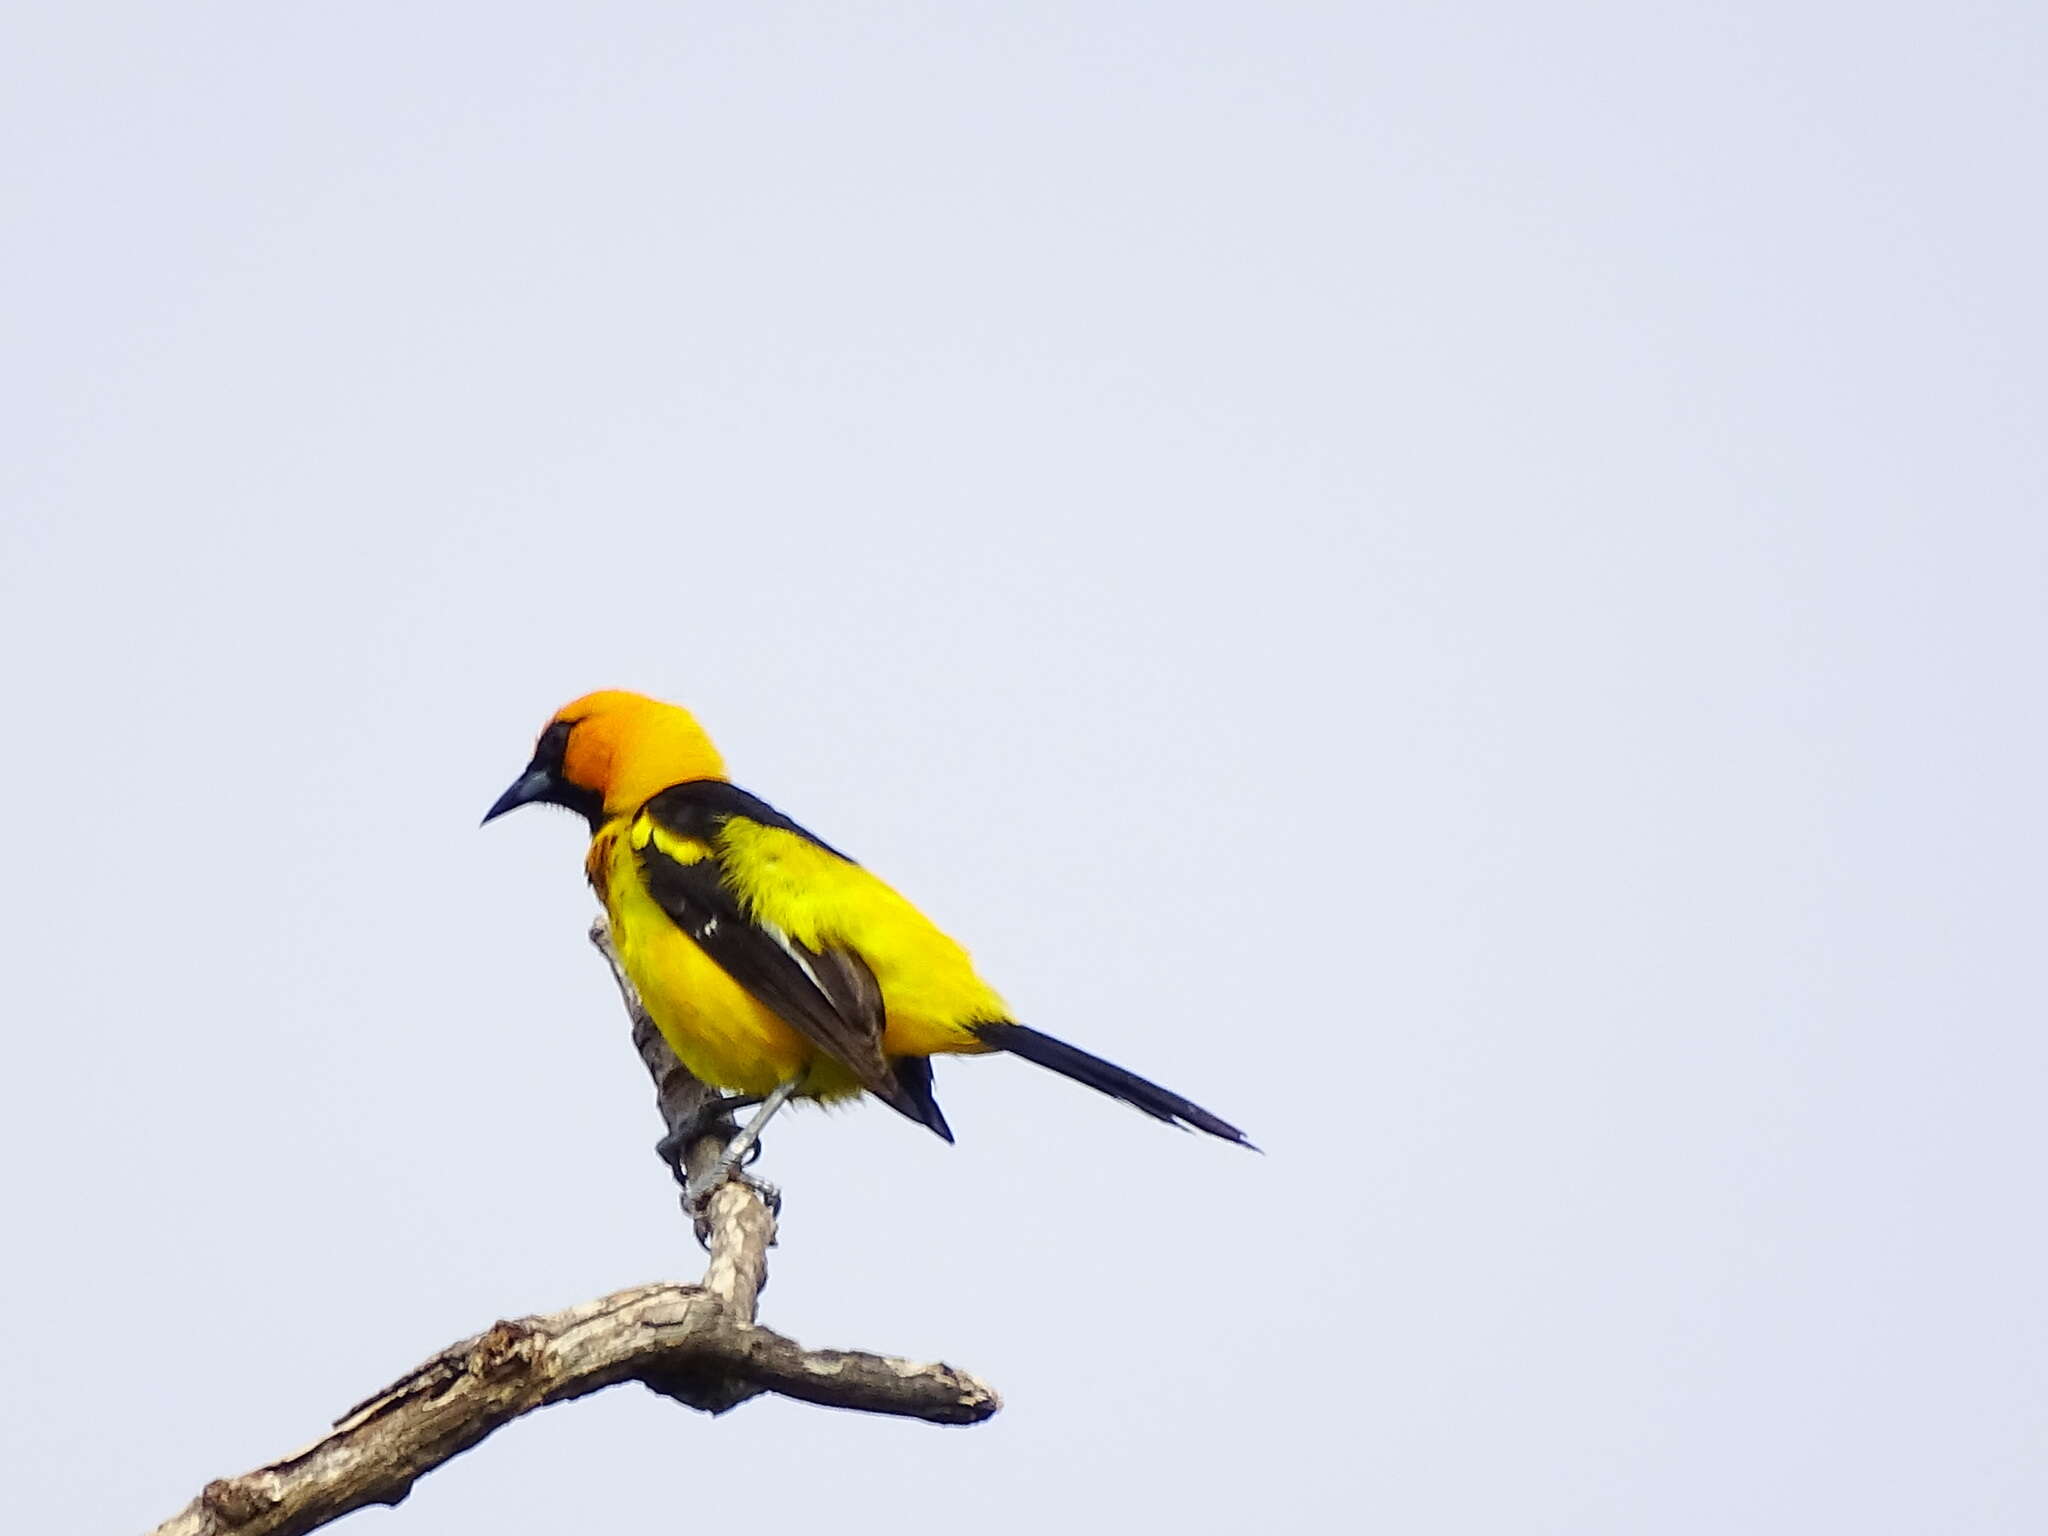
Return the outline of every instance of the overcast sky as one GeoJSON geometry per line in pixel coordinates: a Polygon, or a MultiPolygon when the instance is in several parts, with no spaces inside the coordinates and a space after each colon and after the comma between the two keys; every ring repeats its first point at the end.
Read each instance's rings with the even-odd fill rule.
{"type": "Polygon", "coordinates": [[[789,1196],[763,1319],[807,1342],[947,1358],[999,1386],[1004,1414],[956,1431],[761,1401],[714,1422],[632,1388],[525,1419],[351,1531],[1052,1531],[2037,1532],[2048,1524],[2042,662],[2048,631],[2046,20],[2039,4],[670,4],[14,5],[0,24],[5,852],[8,1348],[2,1524],[19,1531],[144,1529],[217,1477],[283,1454],[424,1355],[495,1320],[701,1269],[651,1145],[660,1128],[587,924],[578,823],[539,811],[476,830],[553,708],[590,687],[635,686],[696,708],[742,782],[897,884],[967,943],[1024,1020],[1146,1072],[1247,1127],[1265,1157],[1173,1132],[1016,1060],[941,1064],[951,1149],[883,1109],[792,1115],[761,1167],[789,1196]]]}

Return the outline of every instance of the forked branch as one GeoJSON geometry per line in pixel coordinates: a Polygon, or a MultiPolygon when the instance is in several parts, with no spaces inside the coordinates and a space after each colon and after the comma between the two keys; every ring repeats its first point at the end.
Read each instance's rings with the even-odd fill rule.
{"type": "MultiPolygon", "coordinates": [[[[753,1322],[776,1216],[755,1186],[736,1181],[717,1190],[697,1220],[710,1254],[702,1283],[645,1285],[551,1314],[502,1322],[443,1351],[343,1416],[326,1436],[294,1454],[243,1475],[214,1481],[153,1536],[298,1536],[368,1504],[397,1504],[422,1476],[524,1413],[629,1381],[706,1412],[720,1413],[765,1392],[817,1404],[952,1424],[980,1423],[1001,1407],[994,1390],[955,1368],[859,1352],[808,1349],[753,1322]]],[[[675,1138],[714,1095],[681,1067],[642,1009],[600,922],[590,936],[611,964],[633,1022],[634,1040],[653,1078],[663,1120],[675,1138]]],[[[680,1160],[693,1176],[707,1171],[723,1150],[724,1136],[709,1129],[684,1146],[680,1160]]]]}

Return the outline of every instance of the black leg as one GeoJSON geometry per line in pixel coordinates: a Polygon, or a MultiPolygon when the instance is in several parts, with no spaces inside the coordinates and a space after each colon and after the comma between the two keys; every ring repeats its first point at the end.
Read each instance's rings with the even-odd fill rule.
{"type": "Polygon", "coordinates": [[[762,1095],[732,1095],[711,1097],[677,1127],[661,1138],[655,1145],[657,1156],[669,1167],[679,1183],[687,1187],[688,1177],[683,1160],[689,1144],[708,1134],[717,1134],[728,1143],[738,1134],[734,1119],[735,1111],[763,1103],[762,1095]]]}
{"type": "Polygon", "coordinates": [[[704,1210],[710,1197],[723,1184],[736,1178],[745,1178],[739,1172],[759,1150],[759,1136],[766,1124],[799,1090],[800,1079],[793,1078],[781,1084],[759,1102],[761,1106],[731,1141],[718,1161],[701,1181],[685,1183],[684,1200],[687,1208],[694,1214],[704,1210]]]}

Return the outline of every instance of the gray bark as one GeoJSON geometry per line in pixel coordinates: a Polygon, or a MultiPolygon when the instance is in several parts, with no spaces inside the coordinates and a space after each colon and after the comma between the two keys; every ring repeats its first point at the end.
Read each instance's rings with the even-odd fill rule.
{"type": "MultiPolygon", "coordinates": [[[[500,1322],[440,1353],[350,1411],[313,1445],[247,1473],[210,1482],[185,1510],[156,1528],[156,1536],[299,1536],[367,1504],[397,1504],[423,1475],[526,1412],[630,1381],[706,1413],[722,1413],[755,1396],[769,1392],[820,1405],[954,1424],[981,1423],[1001,1407],[992,1388],[945,1364],[926,1364],[861,1352],[807,1349],[753,1320],[776,1230],[776,1210],[758,1185],[735,1181],[717,1190],[695,1221],[710,1255],[700,1284],[660,1283],[636,1287],[554,1313],[500,1322]]],[[[671,1134],[714,1094],[680,1065],[642,1008],[600,922],[590,936],[611,965],[633,1023],[633,1039],[654,1081],[658,1108],[671,1134]]],[[[701,1134],[685,1149],[684,1164],[693,1177],[707,1172],[724,1148],[722,1135],[701,1134]]]]}

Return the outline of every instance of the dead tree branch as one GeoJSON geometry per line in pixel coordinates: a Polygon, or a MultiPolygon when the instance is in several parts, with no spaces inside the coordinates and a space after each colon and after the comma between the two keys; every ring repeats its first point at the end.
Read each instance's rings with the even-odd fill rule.
{"type": "MultiPolygon", "coordinates": [[[[345,1414],[328,1434],[299,1452],[240,1476],[216,1480],[152,1536],[300,1536],[365,1505],[401,1502],[417,1479],[525,1413],[629,1381],[707,1413],[722,1413],[758,1394],[774,1393],[821,1405],[962,1425],[984,1421],[1001,1406],[993,1389],[955,1368],[858,1352],[810,1350],[753,1322],[776,1217],[755,1186],[735,1182],[716,1191],[699,1223],[710,1257],[702,1283],[644,1285],[550,1314],[502,1322],[445,1350],[345,1414]]],[[[591,936],[611,964],[634,1024],[634,1041],[653,1078],[663,1120],[673,1139],[715,1095],[680,1066],[641,1007],[600,923],[591,936]]],[[[692,1175],[706,1172],[724,1149],[724,1135],[709,1129],[684,1146],[681,1160],[692,1175]]]]}

